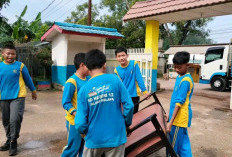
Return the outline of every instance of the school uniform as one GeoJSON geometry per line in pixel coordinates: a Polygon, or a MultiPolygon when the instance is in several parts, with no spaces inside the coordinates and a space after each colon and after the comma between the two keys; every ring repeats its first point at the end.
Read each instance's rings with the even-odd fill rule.
{"type": "Polygon", "coordinates": [[[77,94],[80,89],[88,80],[88,78],[84,79],[79,78],[76,74],[73,74],[66,82],[64,88],[62,100],[62,103],[63,107],[66,111],[65,120],[66,118],[66,126],[68,134],[68,141],[67,145],[63,148],[62,157],[75,157],[78,155],[77,154],[81,157],[83,152],[84,141],[81,137],[80,134],[77,133],[75,129],[75,125],[74,119],[73,112],[76,112],[77,106],[77,94]]]}
{"type": "MultiPolygon", "coordinates": [[[[114,71],[117,76],[121,79],[123,83],[126,87],[135,106],[139,101],[139,96],[141,95],[141,91],[144,94],[148,93],[147,92],[140,70],[140,69],[137,62],[133,60],[131,60],[127,63],[129,64],[125,67],[120,66],[122,65],[117,66],[114,71]]],[[[138,107],[137,105],[134,109],[135,114],[137,111],[138,113],[138,107]]]]}
{"type": "Polygon", "coordinates": [[[24,111],[25,105],[25,98],[27,93],[26,86],[27,85],[31,91],[35,91],[35,88],[27,68],[24,64],[18,61],[13,62],[15,63],[9,64],[2,62],[0,64],[0,99],[2,111],[2,119],[3,125],[5,129],[7,140],[8,141],[17,141],[17,138],[19,138],[19,135],[23,118],[24,111]]]}
{"type": "Polygon", "coordinates": [[[173,92],[170,105],[170,109],[169,120],[171,119],[176,105],[178,105],[180,108],[176,117],[173,123],[170,134],[170,142],[174,149],[177,154],[181,157],[192,157],[191,146],[188,134],[187,128],[191,126],[192,115],[192,111],[190,101],[193,93],[194,85],[193,80],[190,74],[188,73],[182,76],[177,75],[176,81],[173,92]]]}
{"type": "Polygon", "coordinates": [[[75,126],[77,130],[80,134],[85,134],[85,144],[84,155],[89,157],[98,155],[103,153],[107,156],[109,156],[113,153],[115,157],[120,156],[120,154],[124,154],[125,149],[124,145],[127,140],[126,130],[126,126],[130,126],[132,122],[133,112],[133,103],[125,87],[117,76],[112,74],[100,74],[91,78],[81,89],[78,94],[78,104],[77,115],[75,118],[75,126]],[[117,153],[115,152],[120,151],[117,153]],[[111,153],[108,152],[111,151],[111,153]]]}

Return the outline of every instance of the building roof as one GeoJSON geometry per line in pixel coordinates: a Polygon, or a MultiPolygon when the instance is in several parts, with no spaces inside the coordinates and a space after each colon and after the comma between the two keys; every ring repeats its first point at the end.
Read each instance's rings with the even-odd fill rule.
{"type": "Polygon", "coordinates": [[[55,22],[52,27],[48,29],[46,33],[41,37],[41,41],[45,40],[50,41],[53,36],[57,33],[66,34],[77,35],[92,36],[106,38],[111,38],[118,39],[123,37],[125,37],[116,30],[118,29],[110,28],[100,27],[90,26],[75,24],[59,22],[55,22]]]}
{"type": "Polygon", "coordinates": [[[223,44],[218,44],[202,45],[178,45],[172,46],[167,50],[163,53],[166,54],[174,54],[179,51],[186,51],[190,53],[191,54],[205,54],[208,48],[211,47],[218,47],[227,46],[230,44],[228,43],[221,43],[223,44]]]}
{"type": "Polygon", "coordinates": [[[136,2],[123,18],[124,21],[140,19],[147,20],[156,20],[160,22],[161,23],[167,23],[179,21],[189,20],[202,18],[206,17],[210,17],[224,15],[232,14],[232,1],[230,0],[148,0],[146,1],[136,2]]]}

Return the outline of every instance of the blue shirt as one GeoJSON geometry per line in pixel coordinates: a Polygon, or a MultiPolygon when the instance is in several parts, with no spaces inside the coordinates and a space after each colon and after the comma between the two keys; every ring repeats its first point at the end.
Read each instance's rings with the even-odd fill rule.
{"type": "Polygon", "coordinates": [[[122,81],[126,87],[131,97],[135,97],[140,96],[140,89],[144,94],[148,92],[147,91],[145,86],[143,80],[140,70],[140,69],[137,62],[133,60],[130,60],[127,66],[125,67],[120,66],[116,67],[114,72],[115,72],[122,81]]]}
{"type": "Polygon", "coordinates": [[[25,97],[27,92],[26,89],[26,84],[32,92],[33,90],[34,92],[35,88],[31,78],[27,68],[24,64],[18,61],[13,62],[15,63],[9,64],[2,62],[0,64],[0,100],[6,100],[15,99],[19,97],[25,97]]]}
{"type": "Polygon", "coordinates": [[[79,78],[76,74],[73,74],[66,82],[64,88],[62,100],[62,103],[63,107],[66,111],[66,117],[65,115],[66,120],[68,120],[71,125],[74,125],[74,116],[71,114],[76,111],[77,107],[77,94],[81,87],[87,82],[89,77],[88,77],[84,79],[79,78]]]}
{"type": "Polygon", "coordinates": [[[132,122],[133,112],[133,103],[125,87],[117,76],[113,74],[100,74],[91,78],[80,90],[78,94],[78,107],[75,119],[75,126],[80,134],[86,134],[85,139],[87,149],[88,148],[99,148],[116,147],[122,144],[126,143],[127,139],[126,134],[126,126],[130,126],[132,122]]]}
{"type": "Polygon", "coordinates": [[[171,119],[176,105],[178,105],[180,108],[177,115],[174,120],[173,125],[180,127],[184,127],[186,128],[191,126],[192,112],[190,101],[193,93],[194,85],[193,80],[190,74],[189,73],[182,76],[177,76],[173,92],[170,105],[170,109],[169,120],[171,119]]]}

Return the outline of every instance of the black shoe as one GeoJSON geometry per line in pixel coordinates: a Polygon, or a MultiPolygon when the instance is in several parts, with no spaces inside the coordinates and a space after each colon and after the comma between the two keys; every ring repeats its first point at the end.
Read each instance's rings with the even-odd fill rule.
{"type": "Polygon", "coordinates": [[[4,145],[0,147],[0,151],[5,151],[9,150],[10,146],[10,140],[7,140],[4,145]]]}
{"type": "Polygon", "coordinates": [[[17,141],[11,141],[10,143],[9,156],[15,156],[17,153],[17,141]]]}

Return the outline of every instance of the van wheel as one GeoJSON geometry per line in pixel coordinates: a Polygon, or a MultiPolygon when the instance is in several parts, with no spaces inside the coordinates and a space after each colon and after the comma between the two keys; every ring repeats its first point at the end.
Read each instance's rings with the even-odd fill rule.
{"type": "Polygon", "coordinates": [[[226,88],[226,82],[225,78],[218,76],[217,76],[213,78],[210,83],[212,89],[216,91],[224,91],[226,88]]]}

